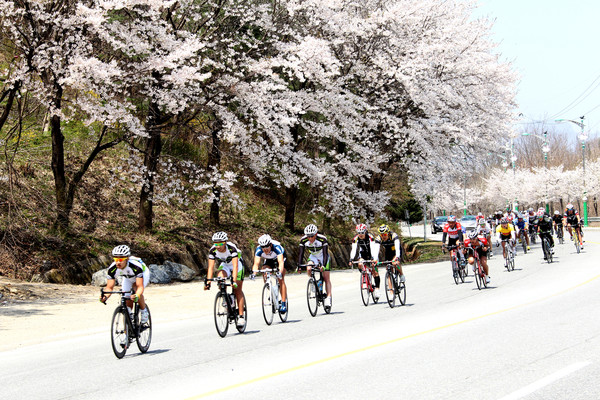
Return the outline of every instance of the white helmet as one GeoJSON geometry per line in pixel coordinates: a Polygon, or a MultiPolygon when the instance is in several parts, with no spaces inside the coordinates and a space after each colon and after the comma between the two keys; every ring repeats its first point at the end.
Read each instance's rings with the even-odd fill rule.
{"type": "Polygon", "coordinates": [[[130,248],[126,245],[119,245],[115,247],[114,247],[112,251],[112,256],[115,257],[128,257],[131,255],[130,248]]]}
{"type": "Polygon", "coordinates": [[[306,226],[304,230],[304,234],[307,235],[311,236],[317,233],[318,229],[316,225],[312,224],[310,224],[306,226]]]}
{"type": "Polygon", "coordinates": [[[228,237],[226,233],[221,231],[222,232],[217,232],[213,234],[212,239],[213,242],[224,242],[228,241],[228,237]]]}
{"type": "Polygon", "coordinates": [[[472,230],[469,234],[470,235],[468,235],[470,239],[474,239],[478,237],[478,234],[476,230],[472,230]]]}
{"type": "Polygon", "coordinates": [[[559,215],[561,213],[557,210],[555,210],[554,213],[555,215],[559,215]]]}
{"type": "Polygon", "coordinates": [[[272,244],[272,240],[270,236],[271,235],[265,234],[258,238],[258,243],[260,247],[266,247],[272,244]]]}

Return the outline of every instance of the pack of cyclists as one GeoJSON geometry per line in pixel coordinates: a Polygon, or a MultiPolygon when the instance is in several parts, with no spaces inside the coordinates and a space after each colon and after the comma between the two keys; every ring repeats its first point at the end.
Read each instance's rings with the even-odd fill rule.
{"type": "MultiPolygon", "coordinates": [[[[564,225],[572,240],[576,231],[583,247],[582,222],[576,209],[570,202],[562,215],[557,209],[552,217],[542,208],[536,212],[530,207],[525,214],[511,212],[505,213],[498,211],[486,218],[483,214],[478,213],[476,227],[467,234],[455,216],[450,214],[443,228],[442,248],[457,246],[459,262],[464,266],[468,261],[471,265],[473,256],[476,252],[485,274],[486,282],[490,282],[489,270],[487,261],[492,251],[492,234],[497,235],[497,247],[500,243],[505,257],[507,245],[514,246],[517,238],[526,241],[527,249],[530,250],[530,234],[535,232],[548,241],[552,253],[554,246],[553,233],[562,233],[564,225]]],[[[366,224],[357,224],[350,254],[350,266],[355,261],[361,269],[369,262],[375,279],[375,297],[379,298],[380,278],[378,268],[380,250],[383,250],[383,261],[391,261],[399,272],[401,283],[406,281],[401,265],[402,253],[400,237],[385,224],[379,225],[376,237],[369,232],[366,224]]],[[[239,314],[237,325],[245,326],[243,314],[244,306],[243,285],[246,269],[240,248],[228,239],[227,233],[222,231],[212,234],[213,243],[208,252],[207,280],[216,274],[220,277],[231,277],[239,314]]],[[[108,291],[112,290],[119,275],[123,278],[123,291],[131,290],[131,297],[128,301],[128,308],[139,301],[143,323],[147,318],[143,293],[149,282],[149,269],[141,259],[132,256],[128,245],[119,245],[112,250],[114,261],[108,269],[108,291]]],[[[298,265],[306,265],[309,277],[313,268],[319,268],[322,272],[327,294],[324,305],[332,307],[332,286],[330,276],[331,262],[327,237],[319,233],[316,225],[308,224],[299,243],[298,265]]],[[[281,301],[280,312],[287,313],[287,287],[285,283],[285,271],[286,252],[281,243],[267,234],[258,237],[250,278],[254,279],[261,266],[272,268],[279,282],[281,301]]],[[[210,281],[205,280],[204,290],[210,290],[210,281]]],[[[105,303],[110,295],[105,295],[99,300],[105,303]]]]}

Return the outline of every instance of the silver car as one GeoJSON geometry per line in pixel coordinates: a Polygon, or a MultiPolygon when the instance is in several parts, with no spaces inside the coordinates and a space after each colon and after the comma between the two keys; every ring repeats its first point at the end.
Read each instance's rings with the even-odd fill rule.
{"type": "Polygon", "coordinates": [[[462,227],[463,227],[463,231],[467,232],[476,229],[477,225],[477,223],[476,216],[472,215],[466,215],[459,220],[459,221],[462,227]]]}

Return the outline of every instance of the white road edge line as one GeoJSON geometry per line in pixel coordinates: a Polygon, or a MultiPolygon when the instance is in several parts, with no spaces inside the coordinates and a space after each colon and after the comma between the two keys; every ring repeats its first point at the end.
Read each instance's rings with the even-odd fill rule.
{"type": "Polygon", "coordinates": [[[512,393],[498,400],[515,400],[520,399],[552,383],[592,363],[590,362],[578,362],[560,370],[539,380],[512,393]]]}

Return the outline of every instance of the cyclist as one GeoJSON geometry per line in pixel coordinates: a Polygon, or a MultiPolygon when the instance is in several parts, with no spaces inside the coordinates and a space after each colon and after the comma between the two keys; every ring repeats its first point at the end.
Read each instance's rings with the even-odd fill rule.
{"type": "Polygon", "coordinates": [[[513,225],[509,223],[509,222],[505,217],[500,221],[500,225],[497,227],[496,231],[499,235],[500,242],[502,243],[503,251],[503,255],[506,259],[506,241],[510,240],[512,245],[514,245],[515,239],[515,233],[513,225]]]}
{"type": "MultiPolygon", "coordinates": [[[[140,323],[144,324],[148,322],[148,314],[143,293],[145,288],[150,282],[150,270],[140,258],[131,256],[130,248],[126,245],[118,245],[112,249],[113,262],[108,269],[108,278],[106,287],[107,291],[112,291],[115,285],[117,275],[122,277],[122,291],[134,291],[127,302],[128,312],[132,314],[133,302],[139,302],[141,313],[141,318],[140,323]]],[[[106,293],[99,299],[104,303],[112,294],[106,293]]]]}
{"type": "Polygon", "coordinates": [[[400,275],[400,281],[405,283],[405,278],[400,261],[401,259],[401,252],[402,248],[400,242],[399,236],[395,233],[391,231],[389,225],[383,224],[378,228],[379,234],[375,240],[379,247],[384,249],[384,261],[392,261],[393,265],[395,265],[400,275]]]}
{"type": "Polygon", "coordinates": [[[287,290],[284,279],[285,277],[285,270],[284,266],[286,257],[285,256],[285,251],[280,242],[273,240],[270,235],[266,234],[258,238],[258,245],[255,251],[254,262],[252,269],[251,279],[254,279],[256,271],[259,269],[259,265],[261,258],[264,259],[263,265],[272,269],[277,268],[279,271],[276,275],[280,285],[281,303],[280,311],[283,313],[287,313],[287,290]]]}
{"type": "Polygon", "coordinates": [[[564,234],[563,229],[563,217],[558,210],[555,210],[552,218],[553,220],[556,233],[557,237],[561,236],[564,234]],[[559,236],[559,232],[560,230],[560,234],[559,236]]]}
{"type": "MultiPolygon", "coordinates": [[[[374,237],[369,233],[365,224],[359,224],[355,227],[357,235],[353,239],[349,265],[351,266],[353,261],[373,260],[372,263],[375,286],[374,297],[378,299],[380,295],[379,289],[380,285],[380,277],[376,263],[378,260],[379,246],[376,242],[374,237]]],[[[364,268],[364,264],[362,263],[357,264],[361,270],[364,268]]]]}
{"type": "MultiPolygon", "coordinates": [[[[553,221],[550,217],[548,213],[542,211],[538,211],[538,228],[540,240],[541,240],[545,237],[548,241],[550,245],[550,250],[553,255],[554,252],[554,241],[552,235],[553,221]]],[[[543,258],[546,259],[546,257],[543,258]]]]}
{"type": "Polygon", "coordinates": [[[572,228],[579,230],[580,238],[580,244],[583,249],[583,233],[581,229],[581,220],[579,216],[578,212],[571,203],[568,203],[565,210],[564,217],[566,220],[567,225],[567,229],[570,235],[572,242],[573,240],[573,235],[572,228]]]}
{"type": "Polygon", "coordinates": [[[305,248],[309,253],[307,264],[311,264],[307,267],[307,272],[310,277],[312,266],[322,267],[324,280],[326,285],[327,297],[324,302],[324,306],[331,307],[332,303],[332,285],[330,279],[330,262],[328,254],[328,242],[326,237],[322,234],[318,234],[318,230],[317,226],[313,224],[308,224],[304,230],[304,236],[301,238],[299,246],[299,256],[298,265],[303,264],[305,248]]]}
{"type": "Polygon", "coordinates": [[[523,216],[520,212],[518,215],[517,213],[517,219],[515,223],[515,226],[518,230],[517,237],[519,237],[521,241],[526,240],[527,250],[530,250],[530,246],[528,232],[528,222],[523,216]]]}
{"type": "MultiPolygon", "coordinates": [[[[241,250],[233,243],[228,241],[228,235],[224,232],[217,232],[212,235],[213,246],[209,249],[207,278],[212,278],[216,265],[218,277],[233,277],[233,288],[238,306],[239,316],[236,324],[241,327],[246,326],[243,315],[244,305],[244,298],[242,288],[244,277],[244,268],[241,250]]],[[[205,281],[204,290],[209,290],[211,285],[209,281],[205,281]]]]}
{"type": "MultiPolygon", "coordinates": [[[[490,279],[488,266],[487,261],[487,254],[490,247],[489,243],[486,238],[478,234],[476,230],[470,232],[464,244],[465,246],[464,252],[465,250],[466,255],[471,251],[475,251],[477,252],[486,277],[486,283],[490,283],[490,279]]],[[[473,260],[470,256],[468,262],[473,265],[473,273],[476,267],[473,260]]]]}
{"type": "MultiPolygon", "coordinates": [[[[462,228],[459,222],[456,221],[456,217],[454,215],[450,215],[448,218],[446,223],[443,228],[442,243],[442,249],[444,249],[446,240],[446,236],[448,236],[448,247],[452,246],[457,245],[457,241],[460,248],[463,242],[463,237],[462,228]]],[[[466,262],[463,254],[461,251],[457,251],[459,257],[459,261],[463,266],[466,262]]]]}
{"type": "Polygon", "coordinates": [[[491,247],[491,230],[490,226],[486,221],[485,219],[480,219],[476,230],[477,234],[486,238],[486,240],[489,245],[489,253],[490,257],[493,256],[492,250],[491,247]]]}
{"type": "Polygon", "coordinates": [[[533,209],[534,208],[529,208],[528,210],[527,219],[528,217],[529,233],[530,235],[535,232],[537,232],[537,226],[538,218],[533,209]]]}

